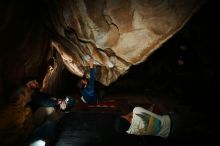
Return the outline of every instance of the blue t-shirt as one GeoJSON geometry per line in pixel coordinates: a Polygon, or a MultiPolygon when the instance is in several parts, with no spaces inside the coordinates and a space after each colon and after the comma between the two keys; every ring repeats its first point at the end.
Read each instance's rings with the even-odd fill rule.
{"type": "Polygon", "coordinates": [[[95,70],[94,68],[90,68],[90,76],[87,86],[85,88],[81,88],[80,91],[83,97],[86,101],[86,102],[90,104],[95,103],[96,103],[96,100],[97,96],[95,90],[95,70]]]}

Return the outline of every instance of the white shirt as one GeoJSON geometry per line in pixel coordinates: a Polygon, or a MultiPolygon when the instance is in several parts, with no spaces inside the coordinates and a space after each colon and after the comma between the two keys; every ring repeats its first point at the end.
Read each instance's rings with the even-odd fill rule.
{"type": "Polygon", "coordinates": [[[141,115],[146,114],[150,116],[152,116],[160,121],[160,130],[158,134],[155,136],[161,136],[159,137],[167,138],[170,132],[171,122],[170,117],[167,115],[158,115],[147,110],[141,107],[135,107],[133,110],[133,116],[130,127],[129,128],[127,131],[128,134],[141,135],[150,135],[152,134],[148,134],[146,129],[147,123],[137,114],[141,115]]]}

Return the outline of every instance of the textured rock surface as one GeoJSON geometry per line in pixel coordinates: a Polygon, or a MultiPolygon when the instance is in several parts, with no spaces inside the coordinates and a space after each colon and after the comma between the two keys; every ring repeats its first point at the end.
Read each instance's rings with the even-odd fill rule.
{"type": "Polygon", "coordinates": [[[2,51],[0,54],[0,96],[7,98],[6,94],[10,94],[11,86],[18,85],[23,78],[29,76],[35,76],[45,83],[44,90],[52,92],[62,88],[63,76],[63,71],[66,67],[74,75],[81,76],[84,71],[88,69],[87,59],[92,56],[96,60],[97,66],[97,80],[104,85],[109,85],[127,72],[132,65],[137,65],[145,60],[166,41],[175,34],[201,5],[204,1],[196,0],[96,0],[59,0],[51,1],[41,0],[35,1],[23,0],[22,2],[14,0],[9,0],[6,2],[2,2],[0,6],[2,11],[0,14],[0,43],[2,51]],[[53,67],[46,71],[48,68],[48,61],[52,56],[54,60],[53,67]]]}
{"type": "Polygon", "coordinates": [[[117,79],[121,75],[127,72],[130,67],[146,60],[149,55],[157,49],[183,26],[195,11],[199,8],[202,3],[200,0],[186,0],[182,1],[178,0],[116,0],[67,0],[65,1],[60,1],[52,6],[50,12],[54,31],[58,34],[53,39],[51,43],[54,48],[61,54],[63,60],[68,69],[74,74],[81,76],[86,69],[88,57],[93,57],[96,61],[98,65],[98,74],[97,78],[103,85],[108,85],[117,79]]]}

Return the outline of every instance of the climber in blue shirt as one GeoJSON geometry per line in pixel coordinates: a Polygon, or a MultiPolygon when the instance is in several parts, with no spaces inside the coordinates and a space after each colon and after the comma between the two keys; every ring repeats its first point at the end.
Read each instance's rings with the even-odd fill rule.
{"type": "Polygon", "coordinates": [[[81,86],[80,90],[82,97],[81,95],[81,100],[85,103],[91,104],[95,104],[97,101],[97,95],[95,89],[95,72],[96,72],[94,67],[93,60],[94,59],[90,59],[89,63],[90,67],[90,78],[87,78],[85,74],[83,76],[81,82],[81,86]]]}

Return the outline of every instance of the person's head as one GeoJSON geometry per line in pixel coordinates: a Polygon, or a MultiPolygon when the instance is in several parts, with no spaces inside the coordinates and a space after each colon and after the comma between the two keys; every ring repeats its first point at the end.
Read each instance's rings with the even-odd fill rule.
{"type": "Polygon", "coordinates": [[[35,89],[39,88],[39,84],[36,78],[32,77],[28,77],[23,80],[23,85],[24,85],[29,89],[35,89]]]}
{"type": "Polygon", "coordinates": [[[120,133],[124,133],[128,130],[130,126],[130,122],[126,119],[122,117],[118,117],[115,122],[115,128],[116,132],[120,133]]]}
{"type": "Polygon", "coordinates": [[[69,96],[66,96],[65,100],[66,104],[66,110],[71,110],[74,105],[75,105],[75,101],[74,101],[73,97],[69,96]]]}
{"type": "Polygon", "coordinates": [[[88,80],[87,76],[85,75],[87,74],[84,74],[81,80],[81,88],[85,88],[83,87],[87,86],[88,80]]]}
{"type": "Polygon", "coordinates": [[[25,86],[21,86],[19,87],[15,90],[13,91],[10,97],[10,102],[14,104],[20,104],[24,105],[30,101],[31,99],[31,93],[30,93],[28,88],[25,86]]]}
{"type": "Polygon", "coordinates": [[[26,86],[30,89],[35,89],[39,88],[39,84],[37,80],[32,80],[28,82],[27,81],[26,86]]]}

